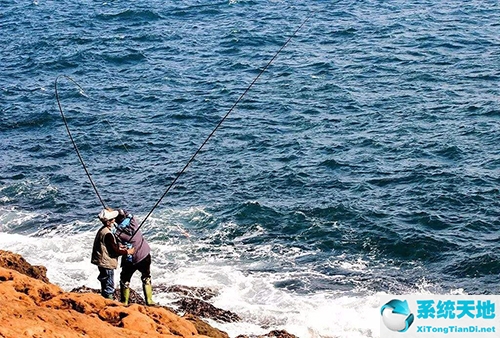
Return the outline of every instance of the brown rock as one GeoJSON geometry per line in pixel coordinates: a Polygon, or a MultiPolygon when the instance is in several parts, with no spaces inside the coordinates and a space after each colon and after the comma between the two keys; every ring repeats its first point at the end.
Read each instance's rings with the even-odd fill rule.
{"type": "Polygon", "coordinates": [[[232,312],[220,309],[200,299],[190,298],[184,298],[174,304],[179,305],[179,311],[183,311],[190,314],[200,317],[213,319],[219,322],[232,322],[239,321],[240,317],[232,312]]]}
{"type": "MultiPolygon", "coordinates": [[[[131,289],[130,290],[129,304],[133,304],[146,305],[144,298],[137,292],[135,290],[131,289]]],[[[100,294],[100,290],[87,287],[88,286],[80,286],[82,287],[75,288],[70,291],[70,292],[77,293],[91,293],[100,294]]],[[[116,288],[114,295],[114,299],[119,301],[120,299],[120,290],[116,288]]]]}
{"type": "Polygon", "coordinates": [[[48,283],[49,281],[46,275],[46,268],[43,266],[33,266],[26,261],[22,256],[8,251],[0,250],[0,266],[8,269],[12,269],[31,277],[42,281],[48,283]]]}
{"type": "Polygon", "coordinates": [[[235,338],[298,338],[298,337],[292,334],[291,334],[284,330],[274,330],[264,335],[255,336],[255,335],[250,336],[246,335],[240,335],[235,338]]]}
{"type": "Polygon", "coordinates": [[[68,338],[79,337],[106,338],[113,337],[142,338],[146,335],[150,338],[175,337],[206,338],[207,336],[199,333],[194,323],[183,318],[163,307],[147,307],[135,304],[128,306],[123,306],[118,302],[106,299],[95,293],[72,293],[65,292],[57,286],[40,280],[41,274],[38,279],[27,276],[34,271],[19,255],[10,255],[5,252],[1,252],[2,262],[17,269],[15,270],[0,267],[0,337],[7,338],[29,337],[34,338],[68,338]],[[25,274],[18,272],[19,267],[24,267],[21,269],[25,274]]]}
{"type": "Polygon", "coordinates": [[[169,293],[174,293],[191,298],[196,298],[201,299],[206,301],[218,295],[218,291],[211,288],[203,287],[193,287],[181,285],[173,285],[171,286],[159,285],[155,286],[155,290],[162,292],[169,293]]]}
{"type": "MultiPolygon", "coordinates": [[[[57,286],[49,283],[46,273],[46,268],[42,266],[31,266],[22,256],[6,251],[0,250],[0,338],[16,338],[20,337],[41,338],[74,338],[78,337],[107,338],[113,337],[142,338],[146,335],[150,338],[177,338],[181,337],[200,338],[228,338],[228,334],[215,328],[197,317],[209,318],[222,322],[231,322],[240,320],[239,316],[231,312],[219,309],[204,301],[216,295],[215,291],[204,288],[193,288],[178,286],[168,287],[169,291],[196,298],[185,298],[179,301],[180,310],[186,313],[183,318],[167,307],[160,306],[150,307],[142,306],[145,300],[136,292],[131,289],[131,303],[137,303],[125,306],[118,302],[101,297],[98,290],[83,286],[68,293],[57,286]]],[[[249,336],[241,335],[237,338],[298,338],[285,331],[275,330],[263,336],[249,336]]],[[[115,298],[120,297],[115,292],[115,298]]]]}
{"type": "Polygon", "coordinates": [[[219,338],[229,338],[228,334],[218,329],[214,328],[199,318],[195,316],[190,314],[186,314],[183,318],[193,323],[197,329],[199,333],[210,337],[219,338]]]}

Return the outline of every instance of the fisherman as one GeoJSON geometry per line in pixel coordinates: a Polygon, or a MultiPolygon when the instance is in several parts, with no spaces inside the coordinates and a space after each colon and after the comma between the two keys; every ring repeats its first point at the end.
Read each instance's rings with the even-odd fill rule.
{"type": "Polygon", "coordinates": [[[116,230],[115,234],[120,242],[128,246],[135,248],[135,252],[131,255],[126,255],[122,256],[121,264],[120,283],[120,290],[121,302],[128,306],[130,295],[130,281],[133,275],[137,270],[141,272],[141,278],[146,305],[155,305],[152,299],[152,289],[150,268],[151,266],[151,248],[139,229],[139,224],[133,215],[124,210],[119,209],[116,219],[116,230]]]}
{"type": "Polygon", "coordinates": [[[118,265],[118,257],[121,255],[127,255],[135,253],[135,248],[128,248],[124,246],[120,246],[112,232],[112,227],[115,223],[115,218],[119,215],[118,211],[110,209],[103,209],[98,216],[103,225],[97,233],[94,241],[91,259],[91,263],[97,265],[99,270],[99,276],[97,277],[101,284],[101,295],[105,298],[114,299],[114,271],[118,265]]]}

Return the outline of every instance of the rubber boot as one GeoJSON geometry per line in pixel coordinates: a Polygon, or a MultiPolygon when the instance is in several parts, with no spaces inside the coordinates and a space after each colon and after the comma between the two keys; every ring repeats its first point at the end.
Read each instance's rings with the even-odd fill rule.
{"type": "Polygon", "coordinates": [[[128,305],[129,303],[130,293],[129,282],[124,283],[120,282],[120,300],[124,305],[128,305]]]}
{"type": "Polygon", "coordinates": [[[146,305],[150,306],[157,305],[153,302],[152,297],[152,287],[150,278],[147,278],[147,279],[143,281],[143,290],[145,298],[146,305]]]}

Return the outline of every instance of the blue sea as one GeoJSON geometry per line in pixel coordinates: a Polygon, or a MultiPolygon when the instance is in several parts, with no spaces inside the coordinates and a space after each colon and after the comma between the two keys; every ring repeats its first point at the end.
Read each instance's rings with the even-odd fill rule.
{"type": "MultiPolygon", "coordinates": [[[[304,1],[187,0],[171,1],[0,1],[0,9],[0,249],[21,253],[30,263],[47,266],[49,280],[67,290],[84,285],[98,289],[97,268],[90,264],[90,252],[102,205],[72,145],[58,107],[56,89],[74,141],[105,205],[131,211],[144,224],[142,228],[152,248],[152,284],[199,286],[219,290],[213,305],[237,313],[243,320],[227,324],[209,321],[232,336],[264,334],[276,328],[301,337],[380,337],[380,294],[500,294],[500,2],[495,0],[445,1],[428,0],[304,1]],[[231,112],[182,174],[182,170],[227,112],[231,112]],[[155,205],[176,177],[177,181],[154,210],[155,205]],[[266,70],[264,69],[288,39],[292,38],[266,70]],[[246,88],[265,70],[247,93],[246,88]]],[[[155,293],[156,302],[170,306],[176,299],[174,294],[155,293]]],[[[132,286],[140,290],[139,275],[133,277],[132,286]]]]}

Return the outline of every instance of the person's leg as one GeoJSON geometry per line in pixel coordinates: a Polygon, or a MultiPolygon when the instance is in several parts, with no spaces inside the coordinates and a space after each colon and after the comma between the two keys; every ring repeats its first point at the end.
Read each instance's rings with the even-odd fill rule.
{"type": "Polygon", "coordinates": [[[145,299],[147,305],[155,305],[155,304],[152,299],[152,293],[151,276],[150,271],[151,261],[151,257],[149,254],[147,257],[137,264],[137,268],[141,273],[141,277],[145,299]]]}
{"type": "Polygon", "coordinates": [[[100,271],[98,278],[101,284],[101,294],[104,298],[113,299],[114,299],[114,270],[112,269],[108,269],[99,267],[99,273],[100,271]]]}
{"type": "Polygon", "coordinates": [[[120,275],[120,300],[123,304],[128,305],[130,296],[130,286],[129,288],[131,278],[133,274],[136,270],[136,268],[132,263],[127,260],[123,260],[123,257],[122,260],[122,266],[121,264],[122,269],[120,275]]]}

